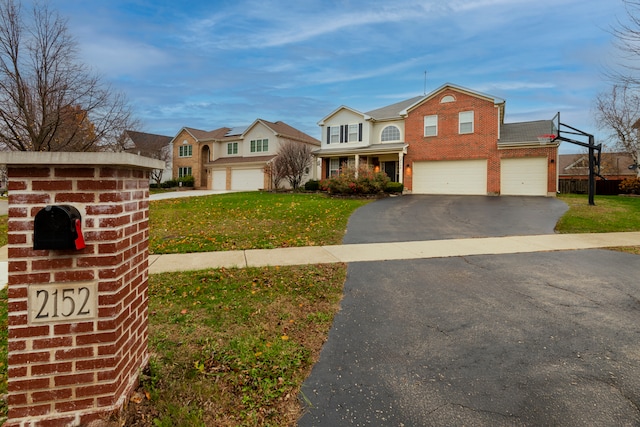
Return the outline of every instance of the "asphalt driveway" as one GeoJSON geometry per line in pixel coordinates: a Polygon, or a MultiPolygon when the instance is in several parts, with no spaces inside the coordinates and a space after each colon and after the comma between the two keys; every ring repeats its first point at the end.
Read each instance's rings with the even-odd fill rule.
{"type": "Polygon", "coordinates": [[[350,218],[344,240],[344,244],[447,239],[479,237],[494,237],[515,235],[552,234],[557,221],[568,208],[565,203],[555,198],[535,197],[452,196],[410,195],[382,199],[359,208],[350,218]]]}
{"type": "MultiPolygon", "coordinates": [[[[298,426],[529,426],[640,425],[640,263],[637,255],[601,250],[474,256],[423,260],[350,263],[342,304],[319,360],[302,388],[301,397],[307,409],[298,426]]],[[[397,218],[399,214],[422,209],[413,197],[391,203],[385,200],[368,205],[375,208],[356,211],[349,225],[359,223],[358,215],[373,213],[379,217],[397,218]]],[[[485,234],[491,227],[473,231],[473,213],[467,214],[468,222],[459,211],[450,216],[452,223],[441,222],[432,232],[443,229],[448,236],[485,234]],[[461,231],[455,231],[455,223],[461,224],[461,231]]],[[[526,226],[513,226],[520,233],[535,222],[548,229],[548,224],[533,215],[526,226]]],[[[459,202],[443,198],[437,206],[453,206],[459,202]]],[[[412,224],[417,233],[430,233],[423,224],[412,224]]],[[[540,199],[539,215],[546,215],[545,202],[553,199],[540,199]]],[[[355,241],[358,237],[353,226],[346,235],[355,241]]],[[[505,201],[509,206],[530,201],[505,201]]],[[[403,225],[412,227],[411,218],[406,218],[403,225]]],[[[382,231],[392,227],[380,222],[382,231]]],[[[416,222],[426,217],[414,216],[416,222]]]]}

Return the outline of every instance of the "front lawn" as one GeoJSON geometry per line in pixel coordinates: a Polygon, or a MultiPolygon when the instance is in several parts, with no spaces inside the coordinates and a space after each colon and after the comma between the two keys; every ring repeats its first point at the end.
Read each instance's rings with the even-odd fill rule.
{"type": "Polygon", "coordinates": [[[558,198],[569,205],[569,209],[556,225],[556,230],[561,233],[587,233],[640,231],[640,197],[610,196],[594,196],[595,207],[588,204],[588,195],[562,195],[558,198]]]}
{"type": "Polygon", "coordinates": [[[322,194],[252,192],[152,201],[150,209],[150,252],[154,254],[199,252],[328,245],[341,243],[349,217],[354,210],[371,201],[362,199],[344,199],[330,198],[322,194]]]}

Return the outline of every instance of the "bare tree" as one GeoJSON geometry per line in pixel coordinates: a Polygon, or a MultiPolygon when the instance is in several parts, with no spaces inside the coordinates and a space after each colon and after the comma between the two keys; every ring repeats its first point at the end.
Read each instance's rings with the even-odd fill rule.
{"type": "MultiPolygon", "coordinates": [[[[277,157],[274,159],[272,167],[275,169],[272,176],[287,180],[293,189],[297,189],[302,183],[303,177],[311,164],[312,158],[311,153],[312,149],[310,145],[290,140],[287,140],[280,145],[277,153],[277,157]]],[[[277,181],[274,178],[274,183],[277,181]]]]}
{"type": "Polygon", "coordinates": [[[131,111],[124,96],[101,83],[99,77],[77,60],[77,44],[68,31],[66,21],[48,7],[46,3],[36,2],[28,19],[24,19],[21,3],[12,0],[0,0],[0,143],[10,150],[29,151],[86,151],[107,150],[120,151],[119,137],[125,129],[135,127],[131,111]]]}
{"type": "Polygon", "coordinates": [[[610,92],[604,92],[599,94],[596,99],[595,108],[595,114],[600,127],[610,132],[610,140],[615,149],[627,153],[632,156],[635,163],[638,164],[640,151],[640,140],[639,136],[640,120],[640,94],[629,86],[629,82],[619,85],[614,85],[610,92]]]}
{"type": "Polygon", "coordinates": [[[622,65],[628,72],[611,72],[610,74],[613,79],[623,84],[631,84],[636,85],[640,84],[640,79],[635,75],[640,69],[640,31],[640,0],[622,0],[625,6],[627,17],[625,21],[618,19],[617,24],[611,31],[616,41],[616,45],[622,54],[624,58],[622,65]]]}

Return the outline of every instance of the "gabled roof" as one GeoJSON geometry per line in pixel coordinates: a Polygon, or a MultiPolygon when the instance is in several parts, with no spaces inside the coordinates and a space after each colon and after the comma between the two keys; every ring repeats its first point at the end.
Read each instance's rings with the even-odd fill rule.
{"type": "MultiPolygon", "coordinates": [[[[297,129],[281,121],[271,122],[261,119],[256,119],[250,126],[237,126],[232,128],[224,127],[209,131],[205,131],[193,128],[185,127],[178,133],[178,135],[184,130],[190,134],[196,141],[212,141],[237,140],[242,137],[251,129],[256,125],[260,123],[270,129],[275,135],[315,145],[320,145],[320,141],[297,129]]],[[[171,141],[177,137],[176,135],[171,141]]]]}
{"type": "Polygon", "coordinates": [[[400,119],[404,116],[401,113],[407,109],[410,106],[417,103],[425,97],[423,96],[417,96],[407,100],[401,101],[397,103],[384,107],[369,111],[365,114],[376,120],[400,119]]]}
{"type": "MultiPolygon", "coordinates": [[[[601,154],[601,166],[603,175],[621,175],[636,176],[637,172],[628,168],[635,163],[632,156],[627,153],[616,152],[612,153],[605,152],[601,154]]],[[[571,176],[588,175],[588,155],[584,153],[580,154],[560,154],[558,160],[559,176],[571,176]]]]}
{"type": "Polygon", "coordinates": [[[459,92],[463,92],[472,95],[472,96],[484,98],[491,101],[496,105],[504,104],[505,100],[501,98],[470,89],[457,85],[449,83],[442,84],[443,85],[417,100],[416,102],[408,106],[405,110],[400,113],[405,116],[411,110],[415,108],[424,102],[434,97],[439,93],[447,89],[451,89],[459,92]]]}
{"type": "Polygon", "coordinates": [[[254,123],[247,127],[243,134],[243,135],[256,125],[260,123],[273,131],[275,135],[286,138],[314,145],[319,145],[321,144],[319,140],[281,121],[271,122],[261,119],[257,119],[254,123]]]}
{"type": "Polygon", "coordinates": [[[507,145],[530,144],[532,143],[539,144],[538,136],[550,134],[553,128],[553,121],[549,120],[538,120],[540,121],[521,122],[515,123],[501,124],[500,133],[500,138],[498,141],[498,145],[507,145]]]}
{"type": "Polygon", "coordinates": [[[367,120],[371,118],[366,114],[347,106],[343,105],[342,105],[327,115],[317,123],[319,126],[323,126],[326,120],[328,119],[337,113],[342,110],[347,110],[355,114],[360,115],[362,116],[364,120],[367,120]]]}
{"type": "Polygon", "coordinates": [[[138,151],[142,153],[152,153],[157,152],[171,143],[172,137],[161,135],[128,130],[124,132],[134,146],[127,148],[127,151],[138,151]]]}

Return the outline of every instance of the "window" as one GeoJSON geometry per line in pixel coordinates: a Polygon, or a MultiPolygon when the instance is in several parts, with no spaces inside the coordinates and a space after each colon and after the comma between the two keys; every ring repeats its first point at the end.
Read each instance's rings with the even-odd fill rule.
{"type": "Polygon", "coordinates": [[[179,157],[191,157],[192,155],[192,145],[183,145],[179,147],[179,157]]]}
{"type": "Polygon", "coordinates": [[[329,143],[339,143],[340,141],[340,127],[336,126],[332,126],[331,128],[330,126],[330,136],[329,143]]]}
{"type": "Polygon", "coordinates": [[[250,145],[250,150],[252,153],[257,152],[267,152],[268,150],[268,139],[259,139],[257,140],[251,140],[250,145]]]}
{"type": "Polygon", "coordinates": [[[424,136],[437,136],[438,132],[438,116],[436,115],[432,115],[428,116],[424,116],[424,136]]]}
{"type": "Polygon", "coordinates": [[[466,112],[459,112],[459,133],[461,134],[474,133],[474,111],[468,111],[466,112]]]}
{"type": "Polygon", "coordinates": [[[238,154],[238,144],[237,142],[227,143],[227,154],[229,155],[238,154]]]}
{"type": "Polygon", "coordinates": [[[357,124],[352,124],[348,125],[348,142],[351,142],[358,141],[359,131],[359,125],[357,124]]]}
{"type": "Polygon", "coordinates": [[[389,141],[399,141],[400,139],[400,130],[395,126],[388,126],[383,129],[381,136],[381,140],[382,142],[389,141]]]}
{"type": "Polygon", "coordinates": [[[338,158],[331,158],[329,164],[329,175],[330,177],[339,175],[340,165],[340,159],[338,158]]]}
{"type": "Polygon", "coordinates": [[[178,177],[181,178],[192,175],[192,168],[190,167],[180,167],[178,177]]]}

